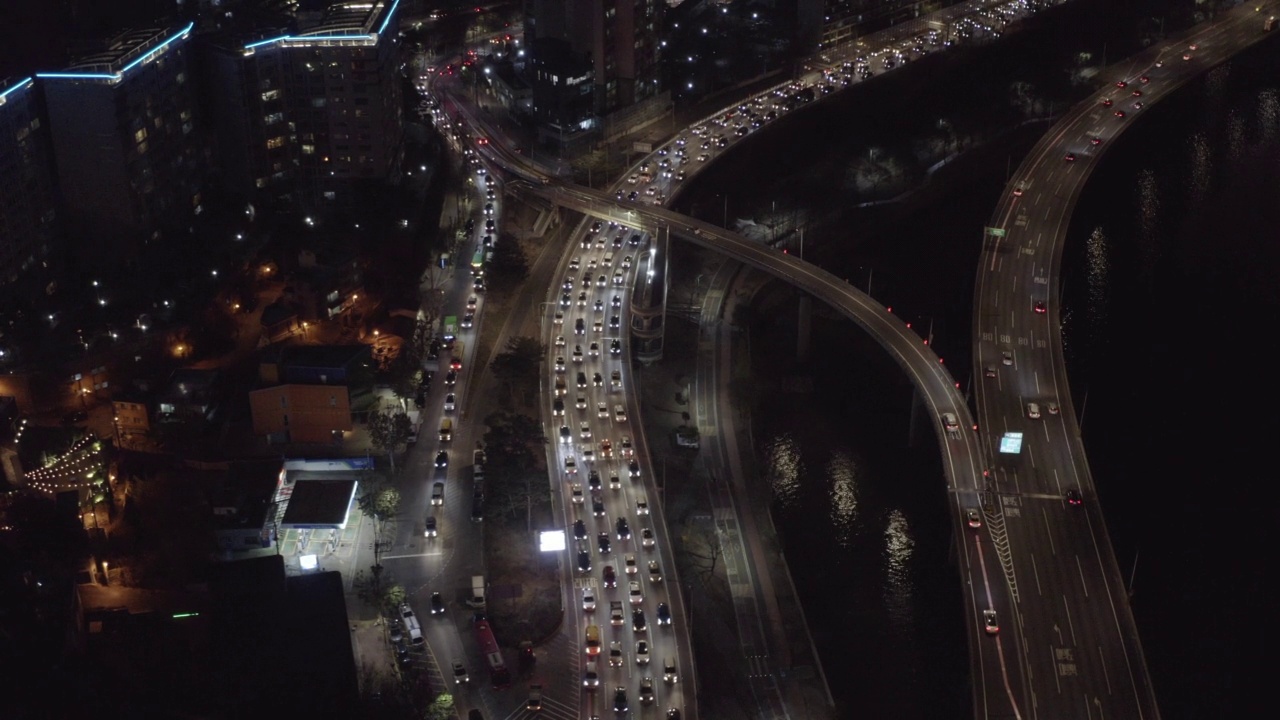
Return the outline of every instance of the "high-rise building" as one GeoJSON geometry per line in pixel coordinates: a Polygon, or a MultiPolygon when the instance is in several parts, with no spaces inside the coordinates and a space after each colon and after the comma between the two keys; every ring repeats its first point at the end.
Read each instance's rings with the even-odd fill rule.
{"type": "Polygon", "coordinates": [[[379,185],[398,180],[403,152],[403,117],[397,13],[401,0],[377,0],[373,2],[294,2],[287,12],[269,12],[280,4],[261,2],[257,12],[242,6],[235,25],[209,37],[207,47],[211,113],[224,185],[230,190],[248,196],[288,201],[302,208],[353,203],[360,185],[379,185]]]}
{"type": "Polygon", "coordinates": [[[574,55],[591,63],[594,77],[593,100],[595,113],[604,115],[658,95],[660,91],[660,47],[661,13],[666,4],[660,0],[527,0],[526,5],[526,46],[536,51],[540,39],[566,40],[574,55]]]}
{"type": "Polygon", "coordinates": [[[798,0],[798,26],[800,50],[805,53],[828,48],[853,40],[863,34],[872,32],[954,3],[957,0],[931,0],[927,2],[920,0],[798,0]]]}
{"type": "Polygon", "coordinates": [[[189,219],[201,209],[206,153],[195,115],[195,84],[191,66],[189,40],[192,24],[179,29],[164,28],[129,31],[113,37],[102,51],[75,61],[64,72],[38,73],[45,95],[70,254],[83,265],[114,266],[131,258],[143,244],[161,239],[166,232],[189,226],[189,219]]]}
{"type": "Polygon", "coordinates": [[[48,130],[42,119],[34,79],[26,78],[9,84],[0,79],[0,286],[27,285],[28,281],[42,285],[55,276],[59,259],[59,233],[53,170],[53,159],[48,130]]]}

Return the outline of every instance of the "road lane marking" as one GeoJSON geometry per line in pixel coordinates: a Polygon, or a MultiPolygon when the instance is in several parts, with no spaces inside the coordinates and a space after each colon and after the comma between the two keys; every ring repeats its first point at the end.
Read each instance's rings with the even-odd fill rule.
{"type": "Polygon", "coordinates": [[[1077,554],[1075,557],[1083,589],[1085,593],[1085,598],[1089,597],[1087,582],[1083,573],[1082,564],[1077,554]]]}
{"type": "Polygon", "coordinates": [[[1042,517],[1046,530],[1047,538],[1049,541],[1052,555],[1056,556],[1056,545],[1053,540],[1052,531],[1052,527],[1047,516],[1047,512],[1042,505],[1042,517]]]}

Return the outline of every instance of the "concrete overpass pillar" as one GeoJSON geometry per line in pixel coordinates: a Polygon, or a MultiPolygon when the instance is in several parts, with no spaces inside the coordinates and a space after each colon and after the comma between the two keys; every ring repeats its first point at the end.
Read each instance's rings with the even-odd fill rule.
{"type": "Polygon", "coordinates": [[[803,364],[809,362],[811,346],[812,298],[806,294],[800,297],[798,306],[796,359],[798,363],[803,364]]]}

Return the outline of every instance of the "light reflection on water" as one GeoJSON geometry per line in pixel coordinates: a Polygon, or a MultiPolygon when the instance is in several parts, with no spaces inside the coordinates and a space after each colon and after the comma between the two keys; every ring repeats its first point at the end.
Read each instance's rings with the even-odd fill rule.
{"type": "Polygon", "coordinates": [[[905,633],[903,640],[909,643],[915,626],[912,608],[914,593],[911,572],[911,562],[916,544],[905,516],[900,510],[894,509],[889,512],[887,525],[884,532],[884,553],[886,565],[886,579],[883,597],[886,610],[896,633],[905,633]]]}
{"type": "Polygon", "coordinates": [[[1090,332],[1088,345],[1093,348],[1105,337],[1107,330],[1106,320],[1109,294],[1110,246],[1109,240],[1102,228],[1097,226],[1091,234],[1086,244],[1086,263],[1087,305],[1086,310],[1090,332]]]}
{"type": "Polygon", "coordinates": [[[830,497],[830,520],[836,544],[844,550],[852,546],[858,519],[858,467],[852,455],[844,451],[836,450],[827,465],[827,472],[831,480],[830,497]]]}
{"type": "Polygon", "coordinates": [[[1137,181],[1138,233],[1137,243],[1139,262],[1138,273],[1143,285],[1150,286],[1160,252],[1160,216],[1161,205],[1158,184],[1154,170],[1144,169],[1139,173],[1137,181]]]}
{"type": "Polygon", "coordinates": [[[765,445],[764,450],[766,466],[764,470],[779,510],[785,512],[792,510],[801,502],[801,490],[800,479],[803,469],[799,450],[794,438],[788,433],[781,433],[770,439],[765,445]]]}
{"type": "Polygon", "coordinates": [[[1278,126],[1280,126],[1280,97],[1274,89],[1263,90],[1259,95],[1257,111],[1257,120],[1259,127],[1260,143],[1265,145],[1273,141],[1277,133],[1278,126]]]}

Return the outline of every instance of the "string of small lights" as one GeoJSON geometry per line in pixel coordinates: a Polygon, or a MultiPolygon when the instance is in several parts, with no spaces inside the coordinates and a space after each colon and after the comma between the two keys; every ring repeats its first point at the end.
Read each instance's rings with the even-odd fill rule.
{"type": "Polygon", "coordinates": [[[76,441],[63,455],[52,460],[43,467],[23,474],[29,487],[51,494],[80,488],[93,481],[93,477],[101,467],[101,459],[99,455],[102,446],[96,437],[88,435],[76,441]]]}

